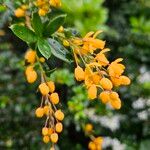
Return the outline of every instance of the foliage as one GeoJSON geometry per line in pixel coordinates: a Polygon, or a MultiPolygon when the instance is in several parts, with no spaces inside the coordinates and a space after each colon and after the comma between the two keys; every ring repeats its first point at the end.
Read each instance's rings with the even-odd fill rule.
{"type": "Polygon", "coordinates": [[[67,22],[66,25],[68,25],[70,27],[75,26],[83,35],[90,31],[105,30],[107,30],[108,27],[105,24],[106,20],[107,22],[108,15],[108,11],[106,7],[103,7],[104,0],[94,0],[94,3],[93,0],[87,0],[79,1],[77,4],[76,0],[63,0],[63,9],[68,15],[66,22],[67,22]]]}

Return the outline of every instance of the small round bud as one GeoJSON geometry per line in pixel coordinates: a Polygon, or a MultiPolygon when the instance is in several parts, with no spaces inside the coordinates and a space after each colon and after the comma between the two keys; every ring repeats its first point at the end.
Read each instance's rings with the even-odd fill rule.
{"type": "Polygon", "coordinates": [[[74,73],[75,75],[75,77],[77,81],[81,81],[85,79],[85,73],[81,67],[79,66],[78,65],[75,69],[74,73]]]}
{"type": "Polygon", "coordinates": [[[45,135],[43,136],[48,135],[48,129],[49,128],[45,127],[43,128],[42,129],[42,135],[45,135]]]}
{"type": "Polygon", "coordinates": [[[55,90],[55,85],[53,81],[49,81],[48,83],[47,81],[47,84],[49,88],[50,93],[53,93],[55,90]]]}
{"type": "Polygon", "coordinates": [[[89,123],[85,125],[85,131],[87,132],[91,132],[93,129],[93,125],[89,123]]]}
{"type": "Polygon", "coordinates": [[[103,89],[107,90],[111,90],[113,87],[113,85],[111,81],[107,78],[103,78],[100,80],[100,84],[103,88],[103,89]]]}
{"type": "Polygon", "coordinates": [[[55,115],[55,117],[57,120],[62,121],[64,118],[64,114],[61,110],[57,110],[54,115],[55,115]]]}
{"type": "Polygon", "coordinates": [[[14,12],[16,17],[21,18],[19,17],[24,17],[25,15],[25,11],[23,9],[19,8],[14,11],[16,12],[14,12]]]}
{"type": "Polygon", "coordinates": [[[104,91],[100,93],[99,97],[103,104],[104,103],[105,104],[109,102],[110,98],[110,95],[109,97],[110,93],[106,91],[104,91]]]}
{"type": "Polygon", "coordinates": [[[39,85],[39,89],[42,95],[47,95],[49,92],[49,87],[45,84],[47,83],[42,83],[39,85]]]}
{"type": "Polygon", "coordinates": [[[63,40],[63,44],[65,47],[69,47],[70,45],[70,44],[67,40],[63,40]]]}
{"type": "Polygon", "coordinates": [[[50,99],[52,103],[56,105],[57,104],[59,103],[59,97],[57,93],[53,93],[50,95],[50,99]]]}
{"type": "Polygon", "coordinates": [[[40,107],[36,109],[35,113],[36,117],[40,118],[43,117],[44,113],[44,112],[43,108],[40,107]]]}
{"type": "Polygon", "coordinates": [[[54,134],[51,134],[50,138],[52,142],[53,143],[57,143],[58,139],[58,134],[56,133],[52,133],[54,134]]]}
{"type": "Polygon", "coordinates": [[[56,132],[61,133],[63,129],[63,127],[62,123],[58,122],[55,127],[56,132]]]}
{"type": "Polygon", "coordinates": [[[92,100],[96,98],[97,96],[97,89],[96,85],[93,85],[89,87],[88,92],[88,98],[92,100]]]}
{"type": "Polygon", "coordinates": [[[49,136],[44,136],[43,138],[43,142],[47,144],[49,141],[50,143],[50,139],[49,136]]]}

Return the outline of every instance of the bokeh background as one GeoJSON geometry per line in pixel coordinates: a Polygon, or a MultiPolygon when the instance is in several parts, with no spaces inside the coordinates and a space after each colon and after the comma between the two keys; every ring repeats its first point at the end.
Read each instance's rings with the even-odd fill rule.
{"type": "MultiPolygon", "coordinates": [[[[89,31],[95,31],[99,29],[104,30],[101,38],[107,41],[107,47],[111,47],[111,51],[108,57],[111,61],[120,56],[124,58],[124,62],[126,65],[126,72],[132,80],[132,84],[127,87],[122,87],[119,91],[123,105],[121,110],[117,111],[113,110],[97,101],[93,103],[89,103],[85,90],[82,85],[75,82],[73,74],[73,66],[69,66],[66,64],[59,63],[56,59],[58,68],[50,77],[56,82],[58,91],[61,96],[62,108],[65,112],[64,131],[60,137],[58,148],[62,150],[87,150],[89,138],[86,137],[81,127],[84,124],[90,122],[94,125],[95,131],[95,135],[99,135],[104,137],[103,150],[150,150],[150,16],[150,0],[67,0],[63,0],[63,11],[69,14],[68,15],[65,26],[70,27],[75,27],[80,31],[82,35],[89,31]]],[[[50,146],[44,144],[41,139],[41,129],[45,121],[37,119],[34,114],[35,109],[39,106],[40,100],[39,96],[35,93],[38,83],[31,85],[27,84],[24,77],[24,54],[27,48],[26,44],[15,37],[8,27],[13,15],[11,11],[6,10],[0,5],[0,150],[48,150],[50,146]]],[[[4,1],[10,8],[14,9],[14,1],[8,0],[4,1]]],[[[56,64],[54,59],[51,65],[56,64]]]]}

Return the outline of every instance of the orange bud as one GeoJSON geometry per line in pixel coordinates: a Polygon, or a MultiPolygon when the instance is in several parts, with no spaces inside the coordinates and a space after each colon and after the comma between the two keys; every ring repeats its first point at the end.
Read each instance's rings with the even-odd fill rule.
{"type": "Polygon", "coordinates": [[[58,139],[58,134],[57,133],[53,133],[53,135],[52,133],[50,137],[52,142],[53,143],[57,143],[58,139]]]}
{"type": "Polygon", "coordinates": [[[113,87],[112,82],[107,78],[103,78],[100,80],[100,84],[103,88],[103,89],[107,90],[111,90],[113,87]]]}
{"type": "Polygon", "coordinates": [[[42,64],[43,63],[45,62],[45,58],[44,57],[40,57],[39,60],[42,64]]]}
{"type": "Polygon", "coordinates": [[[115,100],[111,100],[110,102],[111,106],[115,109],[120,109],[121,107],[121,100],[119,98],[115,100]]]}
{"type": "Polygon", "coordinates": [[[56,105],[57,104],[59,103],[59,97],[57,93],[53,93],[50,95],[50,99],[52,103],[56,105]]]}
{"type": "Polygon", "coordinates": [[[122,85],[129,85],[131,82],[131,80],[126,76],[120,76],[120,80],[122,85]]]}
{"type": "Polygon", "coordinates": [[[48,115],[50,109],[49,106],[44,106],[43,110],[44,108],[44,114],[47,115],[48,115]]]}
{"type": "Polygon", "coordinates": [[[77,66],[77,68],[75,68],[75,72],[73,73],[75,73],[75,77],[77,81],[81,81],[84,80],[85,76],[85,74],[83,70],[80,66],[77,66]]]}
{"type": "Polygon", "coordinates": [[[91,150],[96,150],[96,144],[95,143],[91,141],[90,143],[89,141],[88,148],[91,150]]]}
{"type": "Polygon", "coordinates": [[[53,128],[49,128],[48,130],[48,134],[51,135],[54,131],[54,129],[53,128]]]}
{"type": "Polygon", "coordinates": [[[53,93],[55,90],[55,85],[53,81],[49,81],[48,83],[47,81],[47,84],[49,88],[50,93],[53,93]]]}
{"type": "Polygon", "coordinates": [[[56,119],[60,121],[62,121],[64,118],[64,114],[61,110],[57,110],[54,115],[55,115],[56,119]]]}
{"type": "Polygon", "coordinates": [[[55,127],[56,132],[61,133],[63,129],[63,127],[62,123],[58,122],[55,127]]]}
{"type": "Polygon", "coordinates": [[[49,136],[44,136],[43,138],[43,142],[47,144],[50,140],[49,136]]]}
{"type": "Polygon", "coordinates": [[[113,100],[115,100],[119,98],[119,96],[117,92],[111,92],[110,94],[110,98],[113,100]]]}
{"type": "Polygon", "coordinates": [[[89,123],[85,125],[85,131],[87,132],[91,132],[93,129],[93,125],[89,123]]]}
{"type": "Polygon", "coordinates": [[[36,59],[36,51],[30,50],[28,50],[25,55],[25,58],[28,63],[34,63],[36,59]]]}
{"type": "Polygon", "coordinates": [[[16,17],[21,18],[19,17],[24,17],[25,15],[25,11],[23,9],[19,8],[14,11],[16,12],[14,12],[16,17]]]}
{"type": "Polygon", "coordinates": [[[67,40],[63,40],[63,45],[66,47],[70,46],[70,44],[67,40]]]}
{"type": "Polygon", "coordinates": [[[110,98],[109,94],[110,96],[109,92],[105,91],[104,91],[100,93],[99,98],[101,99],[102,103],[107,104],[105,103],[109,102],[110,98]]]}
{"type": "Polygon", "coordinates": [[[27,75],[26,76],[28,83],[34,83],[37,79],[37,75],[36,71],[32,70],[34,71],[28,71],[27,75]]]}
{"type": "Polygon", "coordinates": [[[98,137],[94,139],[94,143],[98,145],[101,145],[103,141],[103,137],[98,137]]]}
{"type": "Polygon", "coordinates": [[[97,89],[96,85],[93,85],[89,87],[88,91],[88,95],[89,99],[93,100],[94,99],[97,97],[97,89]]]}
{"type": "Polygon", "coordinates": [[[48,135],[48,129],[49,128],[45,127],[43,128],[42,129],[42,135],[45,135],[43,136],[48,135]]]}
{"type": "Polygon", "coordinates": [[[41,16],[45,16],[47,13],[47,11],[43,9],[39,9],[38,13],[40,17],[41,16]]]}
{"type": "Polygon", "coordinates": [[[36,117],[40,118],[43,117],[44,113],[44,112],[43,108],[40,107],[36,109],[35,113],[36,117]]]}
{"type": "Polygon", "coordinates": [[[45,84],[47,83],[42,83],[39,85],[39,89],[42,95],[47,95],[49,92],[49,87],[45,84]]]}

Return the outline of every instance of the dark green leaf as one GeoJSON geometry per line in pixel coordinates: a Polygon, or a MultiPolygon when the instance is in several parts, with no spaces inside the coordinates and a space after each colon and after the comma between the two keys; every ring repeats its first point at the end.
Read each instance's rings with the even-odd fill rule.
{"type": "Polygon", "coordinates": [[[51,48],[48,41],[45,39],[40,38],[39,40],[38,38],[38,48],[41,54],[47,59],[51,56],[51,48]]]}
{"type": "Polygon", "coordinates": [[[48,40],[50,44],[51,48],[51,51],[54,56],[66,62],[71,62],[68,58],[67,54],[68,55],[69,54],[68,50],[57,41],[53,39],[49,38],[48,40]]]}
{"type": "Polygon", "coordinates": [[[46,28],[45,35],[48,36],[49,36],[58,30],[61,25],[63,25],[64,21],[65,21],[66,15],[62,14],[64,15],[59,15],[53,18],[49,23],[46,28]]]}
{"type": "Polygon", "coordinates": [[[32,18],[32,26],[35,32],[38,36],[42,36],[43,26],[40,16],[39,17],[38,13],[33,13],[32,18]]]}
{"type": "Polygon", "coordinates": [[[54,69],[47,71],[46,70],[46,74],[49,78],[51,74],[56,71],[57,68],[54,68],[54,69]]]}
{"type": "Polygon", "coordinates": [[[32,43],[37,41],[37,38],[34,32],[26,27],[21,25],[13,24],[15,25],[13,25],[10,27],[14,34],[18,37],[24,41],[28,43],[32,43]]]}

